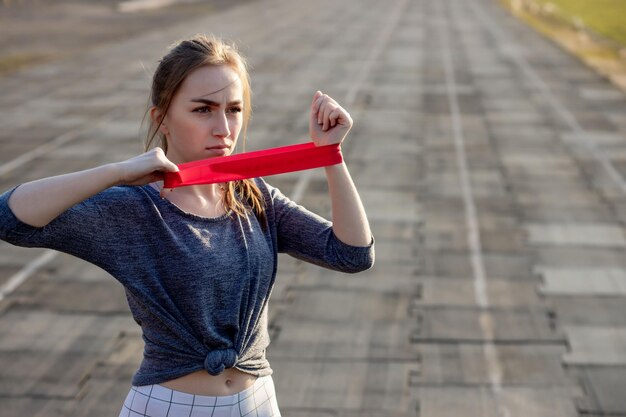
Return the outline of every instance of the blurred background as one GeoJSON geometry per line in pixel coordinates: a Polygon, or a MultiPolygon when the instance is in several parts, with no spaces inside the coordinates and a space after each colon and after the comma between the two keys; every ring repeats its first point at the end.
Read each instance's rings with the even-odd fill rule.
{"type": "MultiPolygon", "coordinates": [[[[343,148],[344,156],[362,196],[376,240],[376,266],[367,272],[349,277],[282,256],[270,306],[271,361],[282,415],[292,417],[420,416],[535,417],[626,416],[626,306],[626,2],[619,0],[395,0],[391,1],[169,0],[3,0],[0,4],[0,193],[26,181],[122,160],[141,153],[150,78],[159,59],[174,42],[197,33],[213,33],[235,41],[251,63],[254,109],[247,149],[260,149],[307,141],[308,106],[315,90],[326,91],[350,111],[355,124],[343,148]]],[[[123,288],[103,271],[75,258],[49,250],[18,248],[0,241],[0,416],[113,416],[118,414],[144,350],[140,330],[129,314],[123,288]]],[[[323,169],[266,178],[286,194],[322,216],[331,217],[323,169]]]]}
{"type": "MultiPolygon", "coordinates": [[[[125,1],[103,0],[76,1],[54,0],[48,1],[32,0],[3,0],[0,9],[0,45],[2,57],[0,64],[0,74],[5,74],[23,68],[80,54],[103,45],[124,40],[144,32],[181,23],[196,16],[210,13],[231,6],[233,2],[219,0],[213,1],[191,0],[133,0],[125,1]]],[[[235,4],[245,4],[245,0],[235,4]]]]}

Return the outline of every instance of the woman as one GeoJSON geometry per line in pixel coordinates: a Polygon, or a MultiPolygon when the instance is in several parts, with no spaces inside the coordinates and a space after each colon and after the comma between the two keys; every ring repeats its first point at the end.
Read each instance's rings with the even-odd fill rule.
{"type": "MultiPolygon", "coordinates": [[[[146,147],[159,146],[131,159],[87,170],[25,183],[0,196],[0,238],[16,245],[46,247],[66,252],[103,268],[124,285],[132,315],[141,327],[145,344],[144,357],[119,416],[243,416],[255,409],[259,416],[279,416],[269,362],[264,355],[269,342],[267,327],[267,305],[276,274],[277,252],[283,252],[318,265],[346,272],[359,272],[373,265],[373,240],[361,201],[344,163],[325,168],[332,205],[333,224],[297,205],[261,179],[162,189],[163,173],[178,171],[177,164],[228,155],[234,151],[240,134],[244,137],[251,112],[250,83],[244,60],[233,47],[216,38],[199,35],[176,45],[160,62],[153,79],[149,112],[151,124],[146,147]]],[[[353,124],[349,114],[329,96],[317,91],[311,104],[310,135],[316,145],[341,143],[353,124]]]]}

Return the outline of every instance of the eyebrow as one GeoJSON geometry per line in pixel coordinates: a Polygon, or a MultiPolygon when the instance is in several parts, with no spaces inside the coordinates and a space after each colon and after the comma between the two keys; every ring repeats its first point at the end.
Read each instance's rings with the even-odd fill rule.
{"type": "MultiPolygon", "coordinates": [[[[206,99],[202,98],[194,98],[189,101],[194,102],[202,103],[204,104],[215,107],[219,107],[221,103],[206,99]]],[[[241,105],[243,101],[239,100],[235,100],[228,103],[229,107],[231,105],[241,105]]]]}

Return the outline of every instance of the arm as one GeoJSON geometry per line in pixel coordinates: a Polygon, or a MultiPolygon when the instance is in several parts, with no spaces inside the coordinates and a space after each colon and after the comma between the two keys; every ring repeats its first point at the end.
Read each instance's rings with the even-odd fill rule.
{"type": "Polygon", "coordinates": [[[361,272],[372,267],[374,263],[374,242],[370,239],[366,245],[356,246],[348,244],[339,239],[333,229],[333,223],[295,203],[284,195],[276,188],[266,183],[261,179],[255,179],[266,197],[266,208],[270,224],[275,233],[278,252],[286,253],[298,259],[320,266],[334,270],[349,273],[361,272]]]}
{"type": "MultiPolygon", "coordinates": [[[[367,246],[371,244],[372,235],[364,208],[357,190],[348,171],[346,163],[325,167],[329,189],[332,211],[333,232],[344,243],[355,246],[367,246]]],[[[309,130],[311,138],[318,146],[342,142],[352,126],[352,120],[349,114],[331,98],[317,91],[312,101],[309,130]]]]}
{"type": "Polygon", "coordinates": [[[161,179],[163,171],[178,171],[177,166],[168,160],[160,148],[156,148],[148,152],[123,162],[105,165],[87,170],[38,180],[20,185],[13,193],[8,202],[11,210],[19,220],[29,225],[37,227],[43,227],[74,205],[114,185],[141,185],[161,179]]]}
{"type": "Polygon", "coordinates": [[[359,195],[350,175],[346,165],[343,163],[337,165],[326,167],[326,173],[331,201],[333,230],[337,237],[345,243],[355,246],[366,246],[370,245],[372,239],[372,235],[364,208],[359,195]]]}

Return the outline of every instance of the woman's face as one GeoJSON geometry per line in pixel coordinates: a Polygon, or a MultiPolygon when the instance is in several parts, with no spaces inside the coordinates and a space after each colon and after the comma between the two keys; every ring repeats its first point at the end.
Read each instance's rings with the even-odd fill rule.
{"type": "Polygon", "coordinates": [[[167,158],[178,164],[206,158],[229,155],[233,152],[242,127],[243,95],[242,85],[238,74],[228,65],[199,67],[188,75],[173,98],[160,130],[167,137],[167,158]]]}

